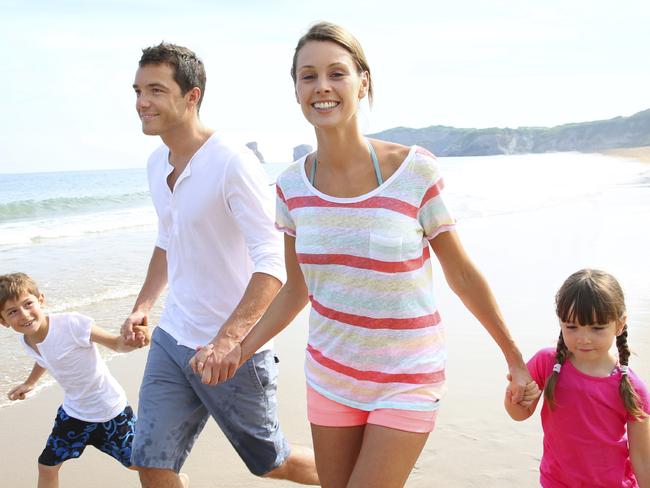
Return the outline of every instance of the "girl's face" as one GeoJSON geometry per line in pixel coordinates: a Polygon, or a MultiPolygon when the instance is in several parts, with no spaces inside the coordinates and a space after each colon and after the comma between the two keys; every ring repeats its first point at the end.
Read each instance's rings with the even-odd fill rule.
{"type": "Polygon", "coordinates": [[[359,73],[358,69],[349,52],[334,42],[326,41],[309,41],[299,50],[296,62],[296,83],[295,88],[297,100],[307,120],[317,128],[339,128],[351,123],[356,124],[356,117],[359,100],[366,96],[368,88],[368,72],[359,73]]]}
{"type": "Polygon", "coordinates": [[[621,334],[625,326],[625,317],[605,324],[582,325],[575,322],[562,322],[560,323],[565,344],[567,348],[572,354],[576,361],[587,363],[596,363],[607,360],[610,357],[609,352],[617,336],[621,334]]]}

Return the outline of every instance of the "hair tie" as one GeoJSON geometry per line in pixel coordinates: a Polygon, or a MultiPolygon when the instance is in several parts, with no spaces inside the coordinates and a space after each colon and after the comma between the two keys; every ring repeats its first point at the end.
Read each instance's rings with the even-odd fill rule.
{"type": "Polygon", "coordinates": [[[621,365],[619,368],[621,372],[621,375],[628,375],[628,365],[621,365]]]}
{"type": "Polygon", "coordinates": [[[556,363],[553,367],[553,372],[557,373],[559,374],[561,370],[562,365],[560,363],[556,363]]]}

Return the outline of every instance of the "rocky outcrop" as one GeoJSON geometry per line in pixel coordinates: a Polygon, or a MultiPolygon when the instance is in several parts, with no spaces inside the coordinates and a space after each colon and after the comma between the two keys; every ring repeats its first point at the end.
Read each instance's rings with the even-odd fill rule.
{"type": "Polygon", "coordinates": [[[262,154],[258,149],[258,145],[257,142],[253,141],[251,142],[246,143],[247,147],[252,150],[260,162],[260,163],[264,164],[265,162],[264,158],[262,154]]]}
{"type": "Polygon", "coordinates": [[[294,146],[293,153],[293,161],[295,161],[312,152],[313,150],[312,146],[307,144],[302,144],[295,147],[294,146]]]}
{"type": "Polygon", "coordinates": [[[574,151],[591,152],[615,148],[650,146],[650,109],[625,117],[618,117],[607,120],[568,124],[547,128],[542,127],[467,129],[442,126],[434,126],[418,129],[399,127],[380,132],[369,136],[406,145],[416,144],[429,150],[439,156],[469,156],[574,151]]]}

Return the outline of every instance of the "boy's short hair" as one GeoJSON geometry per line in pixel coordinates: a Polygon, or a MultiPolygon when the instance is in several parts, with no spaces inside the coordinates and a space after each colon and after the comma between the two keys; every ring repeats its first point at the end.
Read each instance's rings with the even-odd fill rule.
{"type": "Polygon", "coordinates": [[[22,294],[27,293],[31,294],[37,297],[40,296],[40,292],[36,283],[33,279],[24,273],[11,273],[13,274],[0,275],[0,312],[2,312],[6,302],[11,299],[15,300],[19,299],[22,294]]]}
{"type": "Polygon", "coordinates": [[[199,110],[204,97],[206,82],[206,75],[204,65],[201,59],[192,51],[185,47],[165,42],[161,42],[160,44],[143,49],[141,58],[139,62],[139,68],[151,64],[157,65],[162,64],[167,64],[172,68],[174,81],[178,84],[181,90],[181,94],[184,95],[194,87],[198,87],[201,93],[197,106],[197,113],[199,110]]]}

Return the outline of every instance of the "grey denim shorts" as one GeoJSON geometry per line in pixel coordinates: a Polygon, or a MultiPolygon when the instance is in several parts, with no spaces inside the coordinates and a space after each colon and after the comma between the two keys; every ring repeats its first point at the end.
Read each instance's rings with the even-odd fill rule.
{"type": "Polygon", "coordinates": [[[140,390],[137,426],[131,459],[134,466],[167,469],[179,472],[209,416],[213,417],[248,468],[255,475],[263,475],[281,465],[290,454],[290,447],[280,429],[277,413],[277,371],[276,358],[273,351],[264,351],[256,354],[240,367],[233,378],[216,386],[204,385],[187,364],[196,351],[187,347],[178,345],[175,339],[160,328],[156,328],[152,336],[151,345],[140,390]]]}

